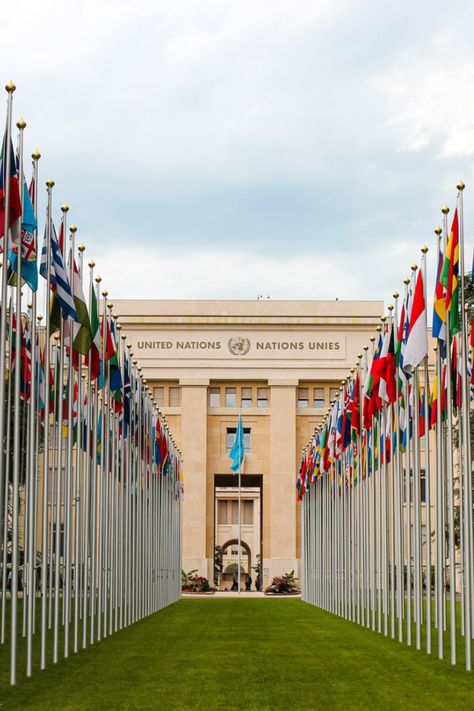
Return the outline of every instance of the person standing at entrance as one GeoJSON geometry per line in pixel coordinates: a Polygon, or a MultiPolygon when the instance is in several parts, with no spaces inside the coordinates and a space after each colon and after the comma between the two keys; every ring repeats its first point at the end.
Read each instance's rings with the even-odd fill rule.
{"type": "Polygon", "coordinates": [[[250,575],[247,575],[245,584],[246,586],[246,591],[251,591],[252,577],[251,579],[250,575]]]}
{"type": "Polygon", "coordinates": [[[232,586],[231,591],[238,591],[238,582],[237,573],[234,573],[233,576],[233,582],[232,586]]]}

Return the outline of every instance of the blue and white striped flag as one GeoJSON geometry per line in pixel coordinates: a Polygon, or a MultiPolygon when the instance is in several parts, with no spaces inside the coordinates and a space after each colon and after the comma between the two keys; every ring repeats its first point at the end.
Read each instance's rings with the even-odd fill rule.
{"type": "MultiPolygon", "coordinates": [[[[64,319],[71,317],[74,321],[78,322],[78,317],[76,312],[72,293],[59,246],[54,224],[51,222],[51,257],[50,280],[50,287],[56,286],[55,291],[57,295],[61,308],[62,315],[64,319]]],[[[47,229],[46,227],[44,241],[41,258],[40,271],[41,276],[47,279],[47,229]]]]}

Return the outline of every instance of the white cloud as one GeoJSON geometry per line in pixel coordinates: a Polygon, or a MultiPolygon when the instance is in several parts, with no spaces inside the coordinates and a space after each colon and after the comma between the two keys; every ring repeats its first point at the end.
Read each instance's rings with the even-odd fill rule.
{"type": "Polygon", "coordinates": [[[50,175],[56,180],[55,205],[67,200],[81,237],[104,273],[109,290],[117,296],[247,298],[266,292],[275,298],[390,298],[423,241],[434,244],[432,229],[439,220],[441,203],[453,201],[457,178],[466,181],[466,225],[473,224],[474,212],[468,197],[474,171],[467,159],[474,152],[473,104],[474,54],[471,41],[474,10],[467,1],[448,8],[441,0],[412,2],[408,23],[406,6],[363,0],[357,4],[348,0],[162,0],[79,1],[74,3],[28,0],[7,8],[0,30],[0,71],[17,82],[13,116],[25,115],[28,125],[25,135],[26,150],[41,149],[40,182],[50,175]]]}
{"type": "Polygon", "coordinates": [[[474,96],[472,89],[474,82],[474,58],[472,49],[473,9],[470,3],[457,3],[450,7],[449,15],[431,36],[421,33],[416,43],[407,50],[401,52],[392,66],[375,80],[375,85],[388,98],[391,116],[390,124],[394,128],[399,148],[417,151],[436,143],[436,150],[443,157],[461,156],[465,158],[474,154],[474,96]]]}
{"type": "MultiPolygon", "coordinates": [[[[370,254],[346,255],[336,251],[322,258],[314,254],[299,255],[283,260],[274,255],[264,255],[252,251],[187,249],[185,254],[180,250],[134,247],[132,260],[130,251],[123,248],[106,251],[100,248],[95,255],[97,267],[95,272],[100,274],[111,298],[163,299],[256,299],[259,294],[274,299],[370,299],[390,301],[394,290],[402,292],[404,276],[411,273],[410,266],[416,256],[412,244],[400,241],[392,247],[374,249],[370,254]],[[399,275],[393,280],[394,270],[399,275]]],[[[434,252],[429,258],[429,270],[433,272],[434,252]]]]}

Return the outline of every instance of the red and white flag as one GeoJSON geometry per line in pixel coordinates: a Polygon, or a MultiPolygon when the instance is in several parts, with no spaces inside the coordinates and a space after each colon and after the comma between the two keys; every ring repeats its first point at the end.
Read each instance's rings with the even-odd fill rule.
{"type": "Polygon", "coordinates": [[[409,370],[413,370],[418,366],[428,353],[427,319],[422,270],[419,269],[413,299],[409,323],[407,339],[403,360],[403,368],[409,370]]]}

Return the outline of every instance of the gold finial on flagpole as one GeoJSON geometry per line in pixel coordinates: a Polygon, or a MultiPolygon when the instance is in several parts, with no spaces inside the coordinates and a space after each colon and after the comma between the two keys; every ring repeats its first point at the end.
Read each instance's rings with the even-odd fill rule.
{"type": "Polygon", "coordinates": [[[462,180],[458,182],[456,188],[461,192],[465,189],[465,185],[463,181],[462,180]]]}
{"type": "Polygon", "coordinates": [[[11,80],[5,85],[5,89],[8,93],[12,94],[16,89],[16,87],[12,80],[11,80]]]}
{"type": "Polygon", "coordinates": [[[99,275],[95,277],[95,280],[98,285],[102,280],[102,277],[99,275]]]}
{"type": "Polygon", "coordinates": [[[108,295],[108,291],[107,290],[103,290],[102,293],[102,295],[105,299],[108,295]]]}
{"type": "Polygon", "coordinates": [[[74,224],[72,224],[69,229],[72,234],[75,234],[77,231],[77,226],[74,224]]]}
{"type": "Polygon", "coordinates": [[[41,153],[37,150],[39,149],[35,149],[31,155],[31,156],[33,160],[38,161],[41,157],[41,153]]]}
{"type": "Polygon", "coordinates": [[[396,299],[400,298],[399,297],[399,292],[397,291],[396,290],[393,294],[393,298],[396,299]]]}
{"type": "Polygon", "coordinates": [[[46,186],[49,188],[50,188],[54,187],[55,183],[53,179],[49,178],[46,182],[46,186]]]}
{"type": "Polygon", "coordinates": [[[404,280],[403,280],[405,285],[408,285],[410,282],[410,278],[406,277],[405,276],[404,280]]]}
{"type": "Polygon", "coordinates": [[[418,268],[416,264],[412,264],[411,266],[411,270],[415,273],[418,268]]]}
{"type": "Polygon", "coordinates": [[[446,215],[449,213],[449,207],[447,205],[443,205],[441,209],[442,213],[446,215]]]}
{"type": "Polygon", "coordinates": [[[37,319],[40,323],[43,318],[42,314],[38,314],[37,319]]]}
{"type": "Polygon", "coordinates": [[[88,264],[89,268],[93,269],[95,266],[95,262],[92,260],[90,260],[88,264]]]}
{"type": "MultiPolygon", "coordinates": [[[[381,322],[384,323],[386,322],[387,317],[384,315],[380,317],[381,322]]],[[[377,327],[380,328],[380,326],[377,327]]]]}
{"type": "Polygon", "coordinates": [[[82,253],[84,252],[86,248],[84,244],[82,243],[81,243],[78,248],[78,251],[82,253]]]}
{"type": "Polygon", "coordinates": [[[390,312],[393,311],[394,307],[391,303],[387,308],[390,312]]]}
{"type": "Polygon", "coordinates": [[[62,206],[61,204],[61,210],[63,213],[67,213],[69,210],[69,206],[65,203],[64,202],[62,206]]]}
{"type": "Polygon", "coordinates": [[[24,129],[26,126],[27,125],[25,120],[22,118],[21,118],[17,121],[16,125],[19,130],[24,130],[24,129]]]}
{"type": "Polygon", "coordinates": [[[440,236],[442,233],[442,228],[439,226],[437,226],[434,231],[434,233],[438,236],[440,236]]]}
{"type": "Polygon", "coordinates": [[[425,245],[423,245],[421,249],[421,252],[426,255],[426,254],[428,251],[428,247],[425,245]]]}

